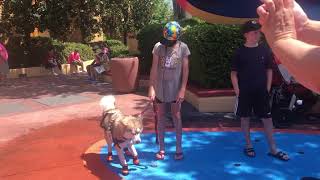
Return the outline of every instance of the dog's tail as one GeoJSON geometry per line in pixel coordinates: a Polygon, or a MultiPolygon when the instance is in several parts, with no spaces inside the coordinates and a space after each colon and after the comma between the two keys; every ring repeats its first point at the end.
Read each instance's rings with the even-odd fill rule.
{"type": "Polygon", "coordinates": [[[100,101],[100,106],[104,112],[105,111],[112,109],[115,109],[115,97],[112,95],[107,95],[109,96],[104,96],[100,101]]]}

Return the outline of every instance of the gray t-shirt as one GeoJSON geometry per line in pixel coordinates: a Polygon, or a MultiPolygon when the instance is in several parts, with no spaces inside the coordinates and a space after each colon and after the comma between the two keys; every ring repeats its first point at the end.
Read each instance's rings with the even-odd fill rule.
{"type": "Polygon", "coordinates": [[[182,62],[184,58],[190,55],[189,47],[184,43],[179,40],[174,47],[167,47],[163,45],[159,42],[154,46],[152,53],[159,57],[157,73],[157,77],[155,85],[155,90],[156,96],[160,101],[165,102],[171,102],[176,100],[179,91],[181,87],[182,79],[182,62]]]}

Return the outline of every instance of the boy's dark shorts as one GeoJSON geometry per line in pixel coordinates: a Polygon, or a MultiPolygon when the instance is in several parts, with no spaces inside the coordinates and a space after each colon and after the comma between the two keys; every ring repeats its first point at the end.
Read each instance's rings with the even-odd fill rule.
{"type": "Polygon", "coordinates": [[[261,118],[272,118],[271,114],[270,101],[269,93],[266,91],[261,91],[263,92],[246,93],[248,92],[242,93],[241,92],[238,98],[238,103],[236,111],[236,115],[241,118],[242,117],[252,117],[252,111],[256,117],[261,118]]]}

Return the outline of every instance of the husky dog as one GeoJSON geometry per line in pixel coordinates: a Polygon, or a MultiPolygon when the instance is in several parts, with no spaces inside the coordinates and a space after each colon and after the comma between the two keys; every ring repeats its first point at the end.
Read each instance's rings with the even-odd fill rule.
{"type": "Polygon", "coordinates": [[[104,130],[105,138],[108,146],[108,150],[107,161],[112,161],[112,145],[113,143],[117,153],[118,157],[122,166],[122,174],[126,175],[129,174],[128,164],[127,163],[124,154],[124,149],[128,148],[130,152],[129,154],[132,154],[134,164],[137,165],[141,162],[139,162],[137,151],[133,145],[141,142],[140,135],[143,129],[142,119],[141,115],[137,116],[125,115],[118,109],[116,108],[115,103],[115,97],[111,95],[105,96],[100,100],[100,105],[103,109],[103,113],[102,118],[100,125],[104,130]]]}

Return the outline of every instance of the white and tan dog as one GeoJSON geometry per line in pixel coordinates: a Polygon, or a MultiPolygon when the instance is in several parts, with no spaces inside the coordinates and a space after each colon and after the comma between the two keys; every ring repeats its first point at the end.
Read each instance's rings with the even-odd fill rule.
{"type": "Polygon", "coordinates": [[[124,115],[120,110],[116,108],[115,103],[115,97],[111,95],[107,96],[104,96],[99,103],[103,110],[103,116],[100,124],[104,131],[106,141],[108,146],[108,150],[107,161],[112,161],[112,145],[113,143],[122,166],[122,174],[127,175],[129,172],[128,165],[125,158],[123,150],[127,147],[132,155],[133,157],[133,163],[137,166],[139,163],[138,154],[133,144],[141,143],[140,134],[143,129],[142,116],[136,116],[124,115]]]}

